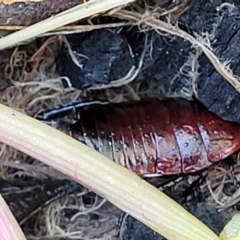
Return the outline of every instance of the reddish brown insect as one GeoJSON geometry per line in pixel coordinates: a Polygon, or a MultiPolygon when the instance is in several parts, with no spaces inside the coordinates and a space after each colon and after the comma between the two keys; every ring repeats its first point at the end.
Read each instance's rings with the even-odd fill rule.
{"type": "Polygon", "coordinates": [[[131,103],[124,103],[104,105],[96,104],[77,109],[79,119],[71,127],[71,136],[77,139],[100,152],[121,165],[140,175],[148,176],[167,175],[183,173],[191,173],[200,170],[209,166],[213,163],[223,159],[240,149],[240,125],[236,123],[227,122],[207,110],[199,104],[182,99],[167,99],[163,100],[153,99],[145,99],[131,103]]]}

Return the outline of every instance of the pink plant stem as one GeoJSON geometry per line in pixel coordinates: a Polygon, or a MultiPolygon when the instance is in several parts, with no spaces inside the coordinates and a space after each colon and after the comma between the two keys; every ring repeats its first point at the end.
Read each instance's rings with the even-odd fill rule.
{"type": "Polygon", "coordinates": [[[0,196],[0,240],[26,240],[26,239],[16,220],[13,215],[5,201],[1,195],[0,196]]]}

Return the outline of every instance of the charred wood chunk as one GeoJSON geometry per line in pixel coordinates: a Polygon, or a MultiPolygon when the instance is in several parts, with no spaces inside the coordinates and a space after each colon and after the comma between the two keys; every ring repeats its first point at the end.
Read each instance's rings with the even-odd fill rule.
{"type": "Polygon", "coordinates": [[[38,2],[26,1],[18,1],[9,5],[6,5],[0,2],[0,26],[27,26],[38,22],[70,8],[82,3],[82,0],[43,0],[38,2]]]}
{"type": "MultiPolygon", "coordinates": [[[[233,86],[224,79],[215,69],[204,54],[202,54],[199,59],[199,70],[198,68],[199,75],[196,83],[197,89],[197,98],[211,111],[217,114],[225,120],[234,121],[240,123],[240,94],[235,90],[233,86]]],[[[217,28],[215,32],[215,37],[212,43],[215,55],[219,58],[219,60],[231,69],[235,76],[240,76],[240,50],[239,46],[240,36],[240,13],[239,9],[236,10],[224,15],[223,19],[217,28]]]]}
{"type": "Polygon", "coordinates": [[[154,31],[149,37],[148,51],[144,59],[143,69],[141,75],[145,78],[152,78],[158,81],[162,87],[165,96],[172,96],[174,95],[179,97],[190,98],[191,100],[192,92],[192,86],[191,81],[193,74],[191,67],[192,61],[194,57],[193,51],[189,42],[182,38],[166,34],[162,32],[162,35],[154,31]]]}
{"type": "MultiPolygon", "coordinates": [[[[201,221],[205,224],[214,232],[218,235],[219,235],[223,228],[225,223],[225,221],[222,215],[213,207],[208,205],[204,202],[197,203],[193,202],[189,202],[189,203],[184,204],[184,208],[189,212],[195,216],[201,221]]],[[[149,228],[147,227],[143,224],[130,216],[128,216],[125,222],[123,227],[125,228],[122,234],[122,240],[132,240],[137,239],[146,240],[150,239],[153,240],[166,240],[162,236],[156,233],[149,228]]]]}
{"type": "MultiPolygon", "coordinates": [[[[112,81],[120,79],[126,76],[126,75],[134,65],[134,59],[130,47],[126,38],[113,30],[108,30],[102,29],[81,34],[77,34],[67,37],[70,48],[64,45],[64,49],[57,58],[57,67],[58,73],[62,76],[67,76],[70,80],[73,87],[79,89],[83,89],[98,84],[106,84],[112,81]]],[[[63,82],[66,88],[66,81],[63,82]]]]}
{"type": "Polygon", "coordinates": [[[127,27],[123,29],[122,33],[127,39],[131,47],[136,60],[137,64],[141,61],[143,61],[141,69],[135,80],[138,81],[156,83],[156,87],[149,89],[151,93],[155,92],[157,94],[141,96],[144,97],[155,96],[160,98],[165,97],[171,97],[173,96],[191,99],[192,95],[192,82],[191,80],[194,73],[191,67],[195,52],[190,43],[184,39],[164,32],[152,30],[148,31],[147,33],[140,31],[138,27],[133,27],[129,28],[127,27]]]}
{"type": "MultiPolygon", "coordinates": [[[[152,78],[158,81],[160,86],[163,86],[158,89],[164,91],[159,95],[167,97],[183,97],[191,100],[194,95],[193,88],[197,82],[198,99],[213,112],[217,114],[224,119],[229,120],[238,121],[235,116],[231,116],[232,110],[227,110],[231,107],[228,105],[232,98],[237,101],[238,94],[217,72],[210,62],[205,56],[205,54],[201,54],[199,67],[198,63],[199,51],[194,50],[188,42],[181,38],[164,33],[159,34],[154,32],[149,37],[148,51],[144,59],[144,63],[142,73],[142,77],[152,78]],[[213,103],[207,104],[206,101],[210,102],[216,97],[221,105],[211,108],[213,103]],[[221,84],[229,86],[221,88],[221,84]],[[202,95],[206,95],[206,99],[202,99],[202,95]],[[213,92],[215,96],[211,96],[213,92]]],[[[231,63],[231,66],[236,66],[240,52],[238,48],[235,50],[238,37],[238,20],[239,10],[235,7],[239,1],[237,0],[229,0],[226,4],[221,0],[212,1],[204,0],[194,0],[187,11],[181,17],[179,21],[179,27],[190,34],[195,36],[199,36],[203,38],[209,38],[215,54],[224,62],[227,60],[231,63]],[[233,55],[231,51],[235,51],[233,55]],[[231,35],[236,34],[236,36],[231,35]]],[[[239,75],[236,68],[234,74],[239,75]]]]}
{"type": "MultiPolygon", "coordinates": [[[[223,3],[223,0],[216,0],[212,1],[206,0],[193,0],[188,10],[184,13],[182,15],[180,18],[179,23],[181,23],[187,28],[190,33],[195,34],[202,35],[202,33],[207,33],[205,32],[211,33],[214,31],[221,15],[221,11],[218,11],[219,6],[223,3]]],[[[229,0],[228,3],[235,2],[237,1],[235,0],[229,0]]]]}

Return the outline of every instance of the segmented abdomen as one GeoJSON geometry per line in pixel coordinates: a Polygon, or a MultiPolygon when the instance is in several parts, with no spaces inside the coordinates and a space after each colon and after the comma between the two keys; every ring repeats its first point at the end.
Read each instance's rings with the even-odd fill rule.
{"type": "Polygon", "coordinates": [[[71,133],[73,137],[77,139],[100,152],[116,162],[138,174],[147,176],[160,175],[165,175],[194,172],[209,166],[214,162],[218,161],[225,158],[239,149],[240,145],[240,125],[235,123],[226,122],[196,103],[181,99],[171,99],[162,100],[154,99],[144,99],[130,103],[123,103],[104,105],[96,105],[79,109],[78,112],[79,120],[71,126],[71,133]]]}

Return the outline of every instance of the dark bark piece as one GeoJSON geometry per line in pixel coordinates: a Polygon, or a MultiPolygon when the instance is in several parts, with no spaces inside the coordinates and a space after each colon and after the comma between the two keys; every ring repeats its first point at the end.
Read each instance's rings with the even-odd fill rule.
{"type": "MultiPolygon", "coordinates": [[[[71,49],[79,64],[82,65],[82,69],[75,64],[66,47],[63,49],[57,58],[57,70],[60,76],[67,76],[70,80],[73,86],[78,89],[84,89],[96,84],[107,84],[112,81],[117,80],[125,76],[131,68],[133,66],[137,67],[143,51],[145,47],[145,33],[139,33],[138,28],[130,28],[126,27],[121,32],[104,30],[96,30],[83,34],[74,34],[67,38],[71,46],[71,49]]],[[[148,49],[144,57],[142,70],[137,79],[144,78],[151,78],[157,80],[161,89],[163,96],[171,96],[174,94],[179,97],[183,97],[191,99],[192,93],[192,74],[190,65],[192,60],[193,51],[189,42],[179,37],[167,36],[160,35],[154,31],[149,34],[148,41],[148,49]],[[152,49],[149,48],[152,44],[152,49]]],[[[64,86],[67,88],[66,81],[63,81],[64,86]]]]}
{"type": "MultiPolygon", "coordinates": [[[[165,91],[177,95],[179,91],[185,88],[191,91],[190,87],[187,85],[192,85],[191,63],[192,64],[191,58],[193,58],[196,53],[189,42],[182,38],[169,34],[168,35],[164,32],[160,32],[161,34],[154,32],[149,37],[152,44],[151,54],[149,53],[144,60],[145,64],[143,74],[146,77],[152,77],[158,80],[162,84],[166,84],[165,91]],[[183,82],[182,78],[186,78],[183,82]],[[186,63],[189,59],[189,64],[186,63]]],[[[213,33],[217,27],[224,11],[217,11],[217,9],[221,4],[223,0],[212,1],[200,0],[194,0],[187,11],[180,17],[179,24],[180,28],[192,35],[201,35],[206,32],[209,34],[213,33]]],[[[192,92],[187,93],[187,95],[191,95],[192,92]]]]}
{"type": "MultiPolygon", "coordinates": [[[[197,98],[211,111],[217,114],[225,120],[234,121],[240,123],[240,107],[239,109],[240,96],[239,92],[236,91],[233,86],[229,83],[217,72],[209,61],[203,53],[199,59],[199,76],[197,82],[197,98]]],[[[225,15],[222,20],[220,24],[216,30],[213,46],[214,52],[223,64],[227,62],[230,68],[236,76],[240,76],[240,50],[239,46],[240,36],[240,13],[239,9],[236,11],[234,11],[225,15]]]]}
{"type": "Polygon", "coordinates": [[[165,96],[170,96],[174,94],[180,97],[191,98],[192,92],[192,86],[191,81],[192,77],[190,64],[192,51],[190,43],[182,38],[170,35],[166,36],[166,34],[160,35],[156,32],[153,32],[149,38],[150,45],[152,45],[152,49],[148,48],[150,52],[146,54],[143,67],[142,76],[141,75],[138,77],[148,78],[152,78],[157,80],[165,93],[165,96]]]}
{"type": "Polygon", "coordinates": [[[143,84],[151,79],[151,83],[155,82],[156,86],[154,90],[151,86],[150,93],[140,97],[150,97],[154,96],[162,98],[163,97],[170,97],[174,96],[179,97],[183,97],[188,99],[192,99],[192,76],[191,63],[195,50],[191,48],[191,44],[184,39],[164,32],[159,31],[157,32],[153,30],[148,32],[147,45],[146,44],[146,34],[138,31],[140,30],[134,26],[130,28],[123,28],[122,34],[127,38],[135,57],[137,63],[139,62],[144,49],[146,50],[141,71],[137,77],[137,80],[141,80],[143,84]]]}
{"type": "MultiPolygon", "coordinates": [[[[117,33],[116,30],[108,30],[102,29],[81,34],[77,34],[67,37],[69,43],[73,54],[79,65],[78,67],[69,53],[68,48],[63,47],[63,49],[57,58],[57,67],[58,73],[62,76],[67,76],[70,80],[74,88],[83,89],[96,84],[106,84],[112,81],[123,78],[127,74],[134,64],[134,59],[131,52],[131,49],[126,38],[117,33]]],[[[66,80],[62,82],[66,87],[66,80]]]]}
{"type": "Polygon", "coordinates": [[[23,2],[19,2],[7,5],[0,3],[0,25],[5,26],[28,26],[38,22],[70,8],[82,3],[82,0],[43,0],[40,2],[29,2],[27,1],[23,2]]]}
{"type": "MultiPolygon", "coordinates": [[[[240,95],[214,68],[203,52],[198,59],[195,52],[183,39],[172,36],[165,36],[157,35],[153,42],[153,51],[152,60],[146,60],[144,61],[151,64],[145,64],[146,68],[143,72],[143,76],[148,77],[152,77],[159,82],[159,86],[160,96],[182,97],[190,99],[194,96],[192,86],[196,83],[197,95],[197,99],[201,102],[211,111],[215,113],[225,120],[234,121],[240,123],[240,113],[238,103],[240,99],[240,95]],[[199,66],[192,62],[194,58],[199,61],[199,66]]],[[[215,53],[222,63],[228,61],[230,68],[236,76],[240,76],[239,60],[240,50],[238,46],[240,35],[239,31],[240,27],[239,19],[240,11],[237,7],[240,2],[231,0],[227,2],[230,4],[222,8],[219,8],[223,2],[222,0],[212,1],[201,0],[199,1],[193,1],[190,7],[181,17],[179,21],[179,26],[192,35],[198,35],[202,36],[207,34],[212,37],[210,40],[215,53]],[[236,9],[232,11],[227,8],[235,5],[236,9]]]]}
{"type": "MultiPolygon", "coordinates": [[[[221,14],[221,13],[217,11],[217,7],[219,7],[223,2],[223,0],[216,0],[212,1],[206,0],[193,0],[188,10],[184,13],[182,15],[179,20],[179,23],[184,25],[192,34],[194,33],[201,34],[205,32],[212,32],[216,26],[217,23],[221,14]]],[[[234,2],[236,2],[236,0],[230,0],[229,3],[234,2]]]]}

